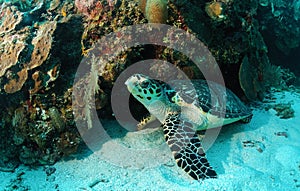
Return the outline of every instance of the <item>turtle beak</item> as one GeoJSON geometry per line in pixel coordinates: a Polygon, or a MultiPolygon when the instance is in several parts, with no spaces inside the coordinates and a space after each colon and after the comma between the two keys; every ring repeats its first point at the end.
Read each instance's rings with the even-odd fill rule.
{"type": "Polygon", "coordinates": [[[129,86],[130,82],[132,77],[131,77],[127,79],[125,83],[126,86],[129,86]]]}
{"type": "Polygon", "coordinates": [[[126,80],[125,85],[126,85],[128,90],[130,91],[128,92],[132,92],[133,88],[135,87],[137,82],[137,78],[136,78],[133,76],[130,77],[126,80]]]}
{"type": "Polygon", "coordinates": [[[133,75],[126,80],[125,84],[130,92],[132,92],[133,89],[140,84],[145,80],[147,79],[142,75],[140,74],[135,74],[133,75]]]}
{"type": "Polygon", "coordinates": [[[143,79],[140,74],[135,74],[133,75],[126,80],[125,85],[130,86],[131,85],[135,85],[141,81],[143,79]]]}

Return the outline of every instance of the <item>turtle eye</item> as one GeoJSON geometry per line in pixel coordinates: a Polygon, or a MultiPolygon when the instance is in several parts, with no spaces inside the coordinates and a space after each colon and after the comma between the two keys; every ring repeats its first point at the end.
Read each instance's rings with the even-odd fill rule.
{"type": "Polygon", "coordinates": [[[150,83],[147,81],[145,81],[141,83],[141,87],[144,88],[148,88],[148,87],[150,83]]]}
{"type": "Polygon", "coordinates": [[[175,91],[166,91],[167,98],[168,98],[171,103],[175,103],[176,97],[175,99],[176,93],[175,91]]]}

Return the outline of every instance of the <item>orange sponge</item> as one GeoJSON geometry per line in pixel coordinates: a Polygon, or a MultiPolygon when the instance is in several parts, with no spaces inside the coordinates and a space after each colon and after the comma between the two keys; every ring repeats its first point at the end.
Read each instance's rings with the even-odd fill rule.
{"type": "Polygon", "coordinates": [[[212,1],[214,2],[207,3],[205,7],[205,10],[208,15],[213,19],[220,20],[226,17],[223,14],[223,3],[219,2],[212,1]]]}
{"type": "Polygon", "coordinates": [[[144,13],[146,18],[149,22],[150,23],[162,23],[162,24],[166,23],[168,16],[167,4],[167,0],[140,0],[140,6],[142,10],[144,5],[145,9],[144,7],[144,13]]]}
{"type": "Polygon", "coordinates": [[[139,7],[142,11],[145,16],[145,9],[147,1],[148,0],[139,0],[139,7]]]}

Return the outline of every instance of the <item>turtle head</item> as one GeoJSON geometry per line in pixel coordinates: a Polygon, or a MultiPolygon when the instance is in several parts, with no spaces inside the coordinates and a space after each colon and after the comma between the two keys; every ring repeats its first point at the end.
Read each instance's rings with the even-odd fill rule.
{"type": "Polygon", "coordinates": [[[140,74],[133,74],[125,83],[130,93],[140,102],[147,107],[147,106],[151,105],[151,103],[158,101],[162,101],[162,103],[164,99],[163,96],[163,85],[164,83],[158,80],[152,79],[150,77],[140,74]]]}
{"type": "Polygon", "coordinates": [[[140,74],[133,74],[125,83],[130,93],[141,103],[147,108],[149,112],[162,122],[164,121],[165,117],[170,112],[178,111],[178,107],[180,107],[180,101],[181,101],[180,97],[171,86],[164,82],[159,80],[153,79],[147,76],[140,74]]]}

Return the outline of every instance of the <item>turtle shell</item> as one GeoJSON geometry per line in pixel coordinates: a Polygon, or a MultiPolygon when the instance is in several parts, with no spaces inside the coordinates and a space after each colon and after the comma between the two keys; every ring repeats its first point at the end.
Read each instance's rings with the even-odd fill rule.
{"type": "Polygon", "coordinates": [[[226,119],[233,118],[239,118],[241,119],[246,118],[252,115],[251,110],[230,90],[223,86],[217,83],[211,81],[201,80],[174,80],[168,83],[181,97],[186,103],[195,105],[197,107],[201,107],[203,111],[212,115],[226,119]]]}

